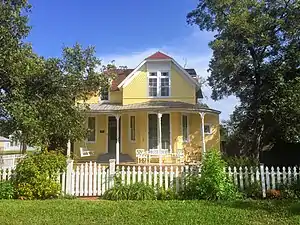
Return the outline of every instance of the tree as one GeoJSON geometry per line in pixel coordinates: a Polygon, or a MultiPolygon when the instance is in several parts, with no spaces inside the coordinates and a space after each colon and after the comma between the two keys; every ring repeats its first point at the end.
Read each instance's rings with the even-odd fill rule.
{"type": "Polygon", "coordinates": [[[114,77],[117,69],[114,64],[102,65],[100,60],[95,55],[95,47],[90,47],[84,48],[78,44],[71,47],[65,47],[63,50],[62,58],[52,58],[46,59],[35,54],[30,45],[23,42],[30,29],[27,25],[28,17],[24,12],[31,7],[25,1],[2,1],[0,11],[1,21],[5,21],[0,30],[0,37],[5,41],[0,44],[0,64],[1,68],[0,93],[0,134],[6,136],[10,134],[17,134],[19,140],[23,143],[23,147],[27,144],[35,146],[49,147],[53,149],[60,147],[64,148],[68,140],[74,141],[83,139],[87,133],[85,126],[85,113],[89,106],[84,103],[89,96],[96,93],[103,87],[107,88],[111,81],[114,77]],[[83,104],[76,104],[81,101],[83,104]]]}
{"type": "Polygon", "coordinates": [[[296,21],[300,21],[300,2],[296,0],[267,0],[263,1],[253,0],[236,1],[232,0],[218,1],[200,0],[196,9],[190,12],[187,16],[188,23],[198,25],[201,30],[211,31],[215,33],[215,39],[209,44],[213,51],[213,55],[209,65],[210,75],[208,79],[209,84],[212,88],[212,98],[216,100],[233,94],[239,98],[241,103],[233,113],[232,122],[237,133],[242,133],[240,143],[246,152],[258,157],[263,147],[279,139],[291,142],[300,142],[300,136],[300,36],[300,24],[296,21]]]}

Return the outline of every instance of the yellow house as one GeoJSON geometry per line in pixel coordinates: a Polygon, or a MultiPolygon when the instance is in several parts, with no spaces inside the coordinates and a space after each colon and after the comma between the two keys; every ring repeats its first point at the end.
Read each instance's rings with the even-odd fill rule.
{"type": "Polygon", "coordinates": [[[196,73],[194,69],[184,69],[172,58],[159,51],[142,61],[135,69],[127,69],[121,72],[113,82],[109,90],[101,90],[99,94],[88,99],[90,110],[87,116],[87,125],[90,131],[86,141],[74,143],[74,153],[80,160],[87,161],[107,162],[112,158],[116,159],[116,163],[137,162],[137,153],[154,158],[158,157],[160,162],[167,160],[172,161],[172,157],[180,152],[186,159],[196,155],[196,160],[200,160],[201,154],[211,147],[220,148],[219,119],[220,111],[208,108],[198,102],[202,95],[201,90],[196,78],[196,73]]]}

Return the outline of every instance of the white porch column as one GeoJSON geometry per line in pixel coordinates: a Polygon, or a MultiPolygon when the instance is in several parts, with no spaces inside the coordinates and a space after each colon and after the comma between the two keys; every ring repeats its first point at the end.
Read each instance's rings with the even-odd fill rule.
{"type": "Polygon", "coordinates": [[[159,113],[157,114],[158,118],[158,145],[159,159],[159,163],[162,164],[162,153],[161,155],[162,151],[161,153],[162,146],[162,142],[161,137],[162,139],[162,134],[161,123],[162,113],[159,113]]]}
{"type": "Polygon", "coordinates": [[[67,147],[67,158],[70,158],[71,152],[71,144],[70,140],[68,140],[67,147]]]}
{"type": "Polygon", "coordinates": [[[205,113],[203,112],[198,113],[200,114],[201,118],[201,126],[202,142],[202,155],[201,159],[202,161],[204,157],[206,152],[205,139],[204,124],[205,122],[204,121],[205,113]]]}
{"type": "Polygon", "coordinates": [[[116,114],[118,115],[115,115],[117,124],[117,134],[116,149],[116,164],[119,164],[119,160],[120,146],[120,140],[119,127],[120,115],[116,114]]]}

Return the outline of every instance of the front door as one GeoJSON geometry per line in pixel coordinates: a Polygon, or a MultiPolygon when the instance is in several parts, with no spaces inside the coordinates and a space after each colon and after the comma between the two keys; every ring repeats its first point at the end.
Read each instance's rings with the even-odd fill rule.
{"type": "MultiPolygon", "coordinates": [[[[148,145],[149,149],[158,149],[158,124],[158,119],[156,114],[148,114],[148,145]]],[[[162,149],[169,149],[170,151],[170,115],[168,114],[163,114],[161,120],[161,130],[162,134],[161,139],[162,145],[162,149]]]]}
{"type": "MultiPolygon", "coordinates": [[[[108,119],[108,152],[114,154],[116,153],[116,149],[117,135],[117,121],[115,117],[113,116],[109,116],[108,119]]],[[[121,117],[119,120],[119,130],[120,150],[121,153],[121,135],[120,130],[121,132],[121,125],[120,127],[121,121],[121,117]]]]}

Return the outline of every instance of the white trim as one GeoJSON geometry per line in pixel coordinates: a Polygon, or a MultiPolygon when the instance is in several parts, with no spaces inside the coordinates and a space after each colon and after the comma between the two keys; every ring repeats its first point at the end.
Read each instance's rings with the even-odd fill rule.
{"type": "MultiPolygon", "coordinates": [[[[126,87],[134,78],[134,77],[138,75],[138,73],[135,73],[147,62],[171,62],[171,63],[173,62],[179,69],[182,73],[181,74],[193,85],[199,89],[200,87],[199,83],[187,73],[184,68],[173,59],[154,59],[156,60],[150,59],[146,59],[140,63],[118,86],[118,88],[126,87]]],[[[172,65],[171,66],[172,68],[172,65]]]]}
{"type": "Polygon", "coordinates": [[[128,134],[129,134],[128,138],[131,143],[136,143],[137,136],[136,133],[136,126],[137,128],[136,123],[136,114],[134,113],[129,113],[128,116],[128,126],[129,124],[128,129],[128,134]],[[135,132],[135,140],[132,140],[131,137],[131,117],[132,115],[135,119],[135,125],[134,123],[135,128],[134,126],[135,132]]]}
{"type": "Polygon", "coordinates": [[[142,61],[128,76],[118,85],[118,88],[120,88],[124,86],[126,87],[133,79],[135,77],[136,73],[146,62],[146,60],[142,61]]]}
{"type": "Polygon", "coordinates": [[[95,144],[97,141],[97,116],[96,115],[94,116],[88,116],[87,119],[87,129],[88,127],[88,122],[90,121],[88,121],[90,117],[93,118],[95,118],[95,141],[88,141],[88,136],[86,139],[86,143],[91,144],[95,144]]]}
{"type": "Polygon", "coordinates": [[[147,72],[147,90],[148,88],[147,94],[148,98],[159,99],[164,98],[168,98],[172,97],[171,94],[171,70],[167,71],[168,70],[163,70],[151,71],[151,70],[147,72]],[[162,96],[161,93],[161,79],[163,79],[164,78],[168,78],[169,87],[168,85],[169,91],[168,96],[162,96]],[[156,79],[156,96],[150,96],[149,93],[150,88],[149,83],[149,79],[156,79]],[[168,73],[168,76],[164,76],[160,75],[163,73],[168,73]],[[156,76],[150,76],[150,73],[156,73],[156,76]]]}
{"type": "Polygon", "coordinates": [[[190,141],[189,132],[189,126],[190,128],[189,123],[190,117],[189,119],[189,114],[185,113],[181,113],[181,129],[182,139],[182,143],[188,143],[190,141]],[[187,118],[187,140],[184,140],[183,129],[183,116],[186,116],[187,118]]]}
{"type": "Polygon", "coordinates": [[[111,115],[106,115],[105,124],[106,122],[106,134],[105,132],[106,136],[106,153],[108,153],[109,147],[108,141],[110,141],[108,139],[109,135],[108,130],[109,116],[111,115]]]}

